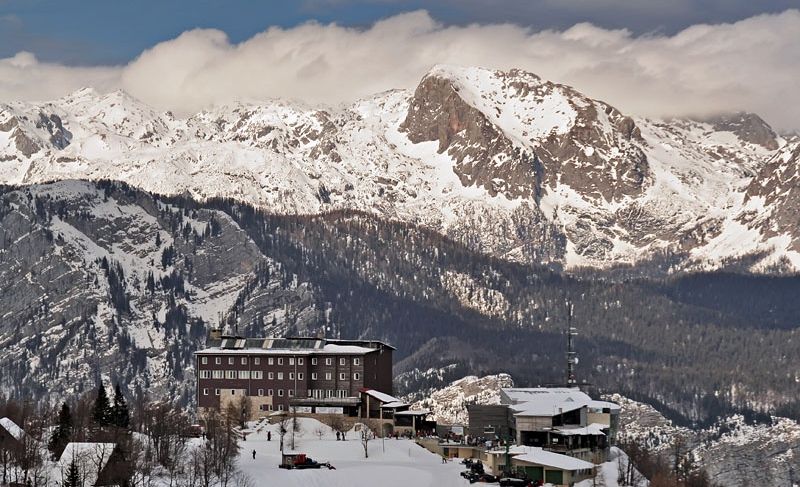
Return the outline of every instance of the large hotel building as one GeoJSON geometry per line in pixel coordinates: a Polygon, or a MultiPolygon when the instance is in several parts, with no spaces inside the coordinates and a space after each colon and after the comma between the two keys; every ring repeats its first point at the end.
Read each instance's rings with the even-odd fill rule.
{"type": "Polygon", "coordinates": [[[356,414],[360,403],[360,391],[371,390],[392,395],[392,353],[394,348],[380,341],[315,338],[246,338],[222,335],[218,330],[211,330],[205,349],[196,352],[196,369],[198,373],[197,402],[201,411],[210,408],[217,409],[244,396],[249,397],[253,412],[286,411],[290,405],[306,408],[310,412],[333,411],[356,414]]]}

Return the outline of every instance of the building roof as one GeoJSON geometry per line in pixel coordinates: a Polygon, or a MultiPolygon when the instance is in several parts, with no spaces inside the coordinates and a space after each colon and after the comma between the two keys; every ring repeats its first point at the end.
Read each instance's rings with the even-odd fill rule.
{"type": "Polygon", "coordinates": [[[607,408],[618,412],[619,406],[613,403],[593,400],[590,396],[576,388],[556,387],[558,388],[507,388],[501,390],[501,399],[508,404],[516,416],[554,416],[585,407],[596,408],[607,408]]]}
{"type": "Polygon", "coordinates": [[[593,468],[595,465],[589,462],[562,454],[550,452],[537,447],[530,447],[528,452],[520,455],[514,456],[514,461],[528,463],[550,467],[568,471],[584,470],[593,468]]]}
{"type": "Polygon", "coordinates": [[[382,392],[373,389],[363,388],[359,391],[368,395],[384,404],[401,402],[398,398],[382,392]]]}
{"type": "Polygon", "coordinates": [[[409,416],[423,416],[431,413],[431,411],[427,410],[408,410],[404,411],[400,411],[395,413],[396,416],[400,415],[409,416]]]}
{"type": "Polygon", "coordinates": [[[584,427],[559,427],[554,429],[554,432],[560,435],[568,436],[575,435],[590,435],[594,436],[605,435],[603,430],[609,427],[608,426],[596,423],[593,423],[584,427]]]}
{"type": "Polygon", "coordinates": [[[13,437],[19,442],[25,434],[24,430],[15,423],[14,421],[7,417],[0,418],[0,426],[7,431],[13,437]]]}
{"type": "Polygon", "coordinates": [[[402,407],[406,407],[410,405],[401,401],[394,401],[392,402],[386,403],[381,405],[381,408],[394,409],[402,407]]]}
{"type": "Polygon", "coordinates": [[[67,444],[60,458],[58,463],[65,475],[70,466],[74,460],[84,478],[84,485],[92,486],[96,484],[99,476],[108,462],[116,446],[115,443],[72,442],[67,444]]]}
{"type": "Polygon", "coordinates": [[[195,352],[199,354],[224,353],[229,354],[261,354],[267,352],[271,354],[306,355],[317,353],[342,354],[350,354],[361,355],[385,349],[394,350],[394,347],[377,340],[346,340],[304,337],[282,338],[247,338],[235,336],[224,336],[220,338],[207,340],[205,349],[195,352]]]}

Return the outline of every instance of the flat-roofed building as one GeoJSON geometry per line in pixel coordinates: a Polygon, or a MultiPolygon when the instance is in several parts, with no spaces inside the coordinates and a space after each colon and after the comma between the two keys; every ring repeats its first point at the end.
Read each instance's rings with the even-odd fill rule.
{"type": "Polygon", "coordinates": [[[290,404],[326,405],[339,413],[354,414],[360,405],[359,390],[369,389],[392,394],[392,354],[395,348],[378,340],[349,340],[303,337],[281,338],[246,338],[235,336],[225,336],[214,330],[210,335],[205,348],[195,353],[198,374],[197,389],[197,402],[201,412],[210,408],[217,409],[244,397],[248,398],[253,412],[288,411],[290,404]]]}

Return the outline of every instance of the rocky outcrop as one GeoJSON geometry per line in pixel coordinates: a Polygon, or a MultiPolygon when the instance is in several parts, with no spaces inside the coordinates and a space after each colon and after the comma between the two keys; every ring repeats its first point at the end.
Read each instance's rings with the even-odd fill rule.
{"type": "Polygon", "coordinates": [[[537,176],[537,162],[533,153],[523,147],[514,145],[482,112],[466,103],[458,93],[458,87],[449,79],[434,75],[425,77],[417,88],[409,105],[408,113],[400,128],[413,143],[437,141],[439,153],[447,153],[454,161],[453,170],[465,186],[479,186],[484,188],[492,195],[502,194],[511,199],[532,197],[541,193],[541,182],[537,176]]]}
{"type": "Polygon", "coordinates": [[[737,219],[741,222],[757,228],[766,237],[784,237],[789,239],[791,249],[800,252],[800,236],[797,232],[798,222],[800,222],[800,143],[796,142],[786,146],[767,163],[747,187],[745,201],[749,204],[737,219]]]}
{"type": "Polygon", "coordinates": [[[743,112],[719,115],[705,120],[709,123],[718,131],[730,132],[734,134],[740,139],[746,142],[759,145],[768,150],[777,150],[779,147],[778,136],[768,124],[756,114],[743,112]]]}

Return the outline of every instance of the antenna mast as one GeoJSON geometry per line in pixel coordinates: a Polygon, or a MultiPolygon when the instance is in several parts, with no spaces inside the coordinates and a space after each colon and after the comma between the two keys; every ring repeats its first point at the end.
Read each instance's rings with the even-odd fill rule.
{"type": "Polygon", "coordinates": [[[567,386],[574,386],[578,384],[575,375],[575,366],[578,362],[577,354],[574,350],[574,337],[578,335],[576,328],[572,327],[573,305],[570,300],[567,300],[568,320],[567,339],[568,337],[567,362],[567,386]]]}

